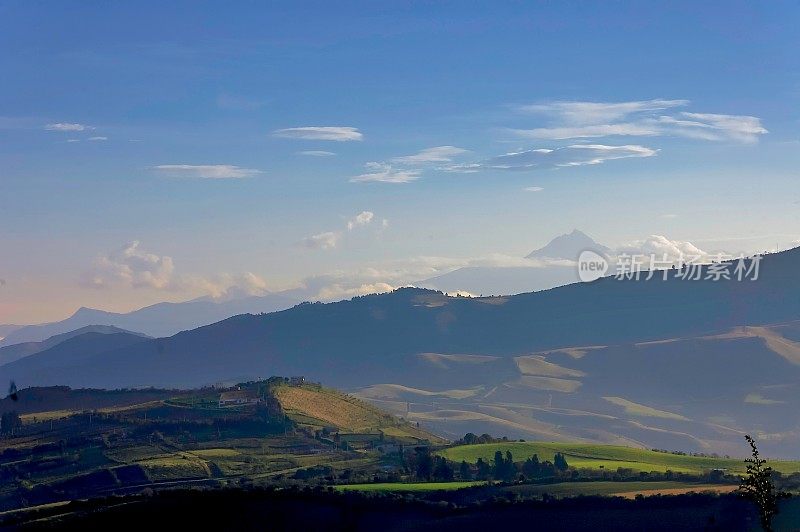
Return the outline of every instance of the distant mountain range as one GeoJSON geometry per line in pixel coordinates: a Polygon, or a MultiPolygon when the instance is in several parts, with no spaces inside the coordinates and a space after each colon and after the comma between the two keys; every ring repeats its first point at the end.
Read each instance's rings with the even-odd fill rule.
{"type": "Polygon", "coordinates": [[[599,254],[606,254],[611,251],[609,247],[596,243],[591,237],[576,229],[570,233],[562,235],[555,238],[545,246],[532,252],[525,257],[529,259],[561,259],[573,261],[577,260],[581,252],[588,250],[594,251],[599,254]]]}
{"type": "Polygon", "coordinates": [[[584,233],[576,229],[570,233],[556,237],[545,246],[532,252],[525,257],[529,262],[521,266],[516,261],[513,266],[477,267],[466,267],[422,281],[419,286],[440,290],[450,293],[466,292],[476,295],[492,295],[513,294],[544,290],[576,282],[578,278],[575,263],[583,250],[591,250],[604,255],[612,251],[607,247],[598,243],[584,233]]]}
{"type": "Polygon", "coordinates": [[[0,347],[0,366],[51,348],[69,339],[89,333],[107,334],[122,333],[131,334],[147,338],[148,336],[138,333],[127,331],[113,326],[99,325],[90,325],[65,333],[53,336],[41,342],[27,342],[0,347]]]}
{"type": "Polygon", "coordinates": [[[180,303],[159,303],[128,313],[116,313],[87,308],[81,308],[68,318],[62,321],[38,325],[30,325],[12,330],[0,342],[0,347],[29,342],[39,342],[56,335],[69,332],[91,325],[107,325],[138,332],[155,337],[170,336],[178,332],[213,323],[237,314],[271,312],[288,308],[301,301],[299,293],[288,291],[260,296],[252,296],[222,301],[217,301],[206,298],[180,303]]]}
{"type": "Polygon", "coordinates": [[[19,329],[23,327],[22,325],[17,325],[8,324],[4,325],[0,325],[0,340],[12,332],[19,329]]]}
{"type": "MultiPolygon", "coordinates": [[[[38,353],[0,367],[0,381],[14,379],[20,387],[63,384],[75,387],[190,387],[222,381],[236,381],[274,375],[300,375],[353,390],[387,408],[406,409],[405,415],[448,431],[486,429],[519,437],[564,438],[699,450],[721,449],[745,430],[770,435],[770,451],[780,453],[800,443],[800,430],[787,421],[800,405],[800,272],[800,248],[762,258],[758,281],[714,280],[688,281],[672,277],[622,281],[610,278],[514,296],[475,298],[447,296],[439,292],[411,288],[329,304],[302,304],[284,311],[261,315],[240,315],[167,338],[147,339],[127,334],[81,335],[38,353]]],[[[712,273],[709,265],[700,271],[702,276],[712,273]]]]}

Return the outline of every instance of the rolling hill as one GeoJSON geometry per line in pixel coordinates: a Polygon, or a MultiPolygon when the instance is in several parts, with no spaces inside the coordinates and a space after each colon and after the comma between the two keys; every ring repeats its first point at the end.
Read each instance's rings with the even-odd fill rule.
{"type": "Polygon", "coordinates": [[[51,348],[71,338],[88,333],[108,334],[121,333],[126,333],[146,337],[148,336],[142,334],[124,330],[117,327],[105,325],[89,325],[79,329],[53,336],[41,342],[27,342],[0,347],[0,365],[6,364],[25,357],[51,348]]]}
{"type": "Polygon", "coordinates": [[[23,365],[0,366],[0,379],[15,379],[19,385],[65,384],[75,387],[189,387],[226,380],[243,380],[276,374],[303,375],[336,387],[364,389],[364,398],[455,437],[469,430],[515,436],[734,453],[741,452],[741,434],[747,430],[761,435],[769,452],[789,455],[800,441],[800,428],[786,421],[798,404],[800,317],[800,249],[763,257],[758,281],[688,281],[677,278],[621,281],[611,278],[534,293],[488,298],[449,297],[439,292],[411,288],[329,304],[306,304],[268,315],[242,315],[170,337],[82,353],[80,361],[56,348],[34,355],[43,362],[34,370],[23,365]]]}

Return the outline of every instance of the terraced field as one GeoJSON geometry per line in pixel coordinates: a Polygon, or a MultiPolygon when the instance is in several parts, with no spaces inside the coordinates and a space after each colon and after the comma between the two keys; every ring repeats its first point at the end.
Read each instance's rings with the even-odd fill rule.
{"type": "MultiPolygon", "coordinates": [[[[442,450],[438,454],[456,462],[464,460],[474,464],[479,457],[485,460],[492,460],[496,451],[511,452],[515,461],[523,461],[535,454],[542,460],[552,460],[554,455],[559,452],[564,454],[570,466],[578,468],[601,469],[614,471],[619,468],[627,468],[637,471],[668,471],[690,473],[701,473],[709,470],[720,469],[730,473],[745,473],[745,465],[742,459],[733,459],[687,456],[626,447],[591,444],[548,442],[503,442],[496,443],[458,446],[442,450]]],[[[770,461],[769,464],[777,471],[784,473],[800,472],[800,461],[770,461]]]]}

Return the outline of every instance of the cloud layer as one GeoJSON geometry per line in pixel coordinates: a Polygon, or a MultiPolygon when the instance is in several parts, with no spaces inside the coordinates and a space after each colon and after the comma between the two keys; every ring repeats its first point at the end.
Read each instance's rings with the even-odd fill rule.
{"type": "Polygon", "coordinates": [[[84,124],[76,123],[49,123],[44,126],[44,129],[48,131],[69,132],[77,132],[94,129],[92,126],[88,126],[84,124]]]}
{"type": "Polygon", "coordinates": [[[582,138],[598,138],[614,136],[676,136],[713,141],[732,141],[753,144],[762,135],[768,132],[761,124],[760,119],[752,116],[688,112],[684,111],[668,114],[676,108],[689,105],[689,100],[673,100],[655,99],[650,100],[610,103],[577,101],[542,103],[518,107],[519,112],[543,115],[550,119],[549,126],[530,129],[512,129],[511,131],[520,137],[532,139],[559,140],[582,138]]]}
{"type": "Polygon", "coordinates": [[[363,140],[363,135],[356,127],[326,126],[308,126],[304,127],[298,127],[275,130],[272,134],[276,137],[294,139],[336,141],[340,142],[353,141],[359,141],[363,140]]]}
{"type": "Polygon", "coordinates": [[[219,179],[247,178],[263,173],[259,170],[230,165],[198,165],[176,164],[167,164],[152,167],[152,169],[167,177],[186,178],[219,179]]]}

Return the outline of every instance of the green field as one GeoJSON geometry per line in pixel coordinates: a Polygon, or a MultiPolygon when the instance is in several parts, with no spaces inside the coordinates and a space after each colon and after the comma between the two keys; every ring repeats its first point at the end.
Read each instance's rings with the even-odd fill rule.
{"type": "Polygon", "coordinates": [[[692,492],[718,491],[722,490],[727,491],[734,489],[735,485],[702,484],[674,481],[641,482],[637,481],[616,482],[610,481],[595,481],[591,482],[567,482],[551,484],[528,484],[509,486],[505,490],[527,496],[540,496],[546,494],[553,497],[566,497],[582,495],[589,496],[597,495],[602,496],[628,495],[637,493],[650,494],[660,493],[669,494],[692,492]]]}
{"type": "Polygon", "coordinates": [[[385,492],[402,492],[406,491],[421,492],[428,491],[453,490],[487,484],[483,481],[457,481],[455,482],[430,482],[408,483],[374,483],[360,484],[338,485],[334,488],[341,491],[385,492]]]}
{"type": "MultiPolygon", "coordinates": [[[[496,451],[511,452],[515,462],[523,461],[535,454],[542,460],[553,460],[555,453],[560,452],[564,454],[570,466],[577,468],[600,469],[615,471],[620,467],[645,472],[656,471],[663,472],[668,470],[685,473],[700,473],[714,469],[722,469],[729,473],[744,473],[746,468],[743,459],[732,459],[686,456],[618,446],[591,444],[548,442],[502,442],[497,443],[457,446],[439,451],[438,454],[456,462],[466,461],[474,464],[479,457],[491,462],[496,451]]],[[[789,473],[800,471],[800,461],[770,461],[769,465],[778,472],[789,473]]]]}

